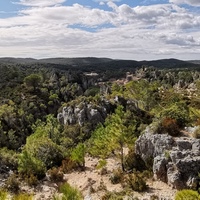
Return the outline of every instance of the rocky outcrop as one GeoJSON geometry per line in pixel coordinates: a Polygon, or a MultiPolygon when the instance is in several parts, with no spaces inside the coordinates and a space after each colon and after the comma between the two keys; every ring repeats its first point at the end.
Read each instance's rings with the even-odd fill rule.
{"type": "Polygon", "coordinates": [[[96,105],[94,103],[88,102],[82,102],[78,104],[71,105],[64,107],[63,106],[62,112],[57,115],[58,120],[62,123],[65,124],[69,125],[74,124],[78,124],[81,126],[82,126],[87,123],[90,123],[95,126],[96,125],[99,123],[103,123],[107,115],[108,114],[114,110],[115,106],[114,106],[109,102],[105,100],[102,100],[100,104],[96,105]]]}
{"type": "Polygon", "coordinates": [[[147,163],[151,159],[153,163],[153,171],[155,179],[160,180],[167,183],[173,187],[177,189],[190,188],[195,188],[198,180],[198,174],[200,171],[200,140],[192,138],[184,137],[174,138],[166,134],[154,134],[147,132],[140,136],[136,142],[135,148],[136,154],[140,155],[143,160],[147,163]]]}

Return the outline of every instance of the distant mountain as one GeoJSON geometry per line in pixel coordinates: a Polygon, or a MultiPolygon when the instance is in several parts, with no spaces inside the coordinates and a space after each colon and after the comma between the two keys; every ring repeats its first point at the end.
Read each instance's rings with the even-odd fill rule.
{"type": "Polygon", "coordinates": [[[143,65],[148,66],[153,66],[157,68],[165,68],[169,69],[178,68],[190,68],[199,69],[200,71],[200,61],[184,61],[176,59],[165,59],[149,61],[143,60],[145,61],[125,60],[116,59],[104,58],[89,57],[77,58],[51,58],[41,59],[25,58],[21,58],[3,57],[5,58],[0,58],[0,63],[9,64],[20,64],[31,65],[35,64],[48,65],[55,68],[65,69],[84,70],[88,71],[89,70],[112,70],[125,69],[123,70],[134,69],[143,66],[143,65]]]}
{"type": "Polygon", "coordinates": [[[52,58],[42,59],[38,60],[39,62],[55,64],[70,65],[90,65],[95,64],[104,63],[112,61],[112,59],[106,58],[87,57],[82,57],[84,58],[52,58]]]}
{"type": "Polygon", "coordinates": [[[191,63],[200,65],[200,60],[190,60],[192,61],[187,61],[191,63]]]}
{"type": "Polygon", "coordinates": [[[29,58],[19,58],[7,57],[4,57],[0,58],[0,63],[9,64],[20,64],[35,63],[39,61],[37,59],[29,58]]]}

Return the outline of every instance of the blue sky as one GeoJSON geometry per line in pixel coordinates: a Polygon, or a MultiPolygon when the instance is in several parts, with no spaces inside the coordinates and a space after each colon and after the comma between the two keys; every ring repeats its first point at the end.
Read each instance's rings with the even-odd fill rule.
{"type": "Polygon", "coordinates": [[[36,58],[59,57],[83,57],[88,56],[116,58],[118,59],[149,60],[165,58],[176,58],[185,60],[196,59],[200,60],[200,0],[111,0],[20,0],[2,0],[0,3],[0,57],[31,57],[36,58]]]}

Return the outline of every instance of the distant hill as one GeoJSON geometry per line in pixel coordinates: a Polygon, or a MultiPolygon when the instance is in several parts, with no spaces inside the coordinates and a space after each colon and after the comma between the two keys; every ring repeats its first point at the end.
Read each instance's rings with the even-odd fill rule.
{"type": "Polygon", "coordinates": [[[191,63],[200,65],[200,60],[190,60],[192,61],[187,61],[191,63]]]}
{"type": "Polygon", "coordinates": [[[9,64],[22,64],[35,63],[39,61],[37,59],[29,58],[19,58],[7,57],[4,57],[0,58],[0,63],[9,64]]]}
{"type": "Polygon", "coordinates": [[[93,70],[113,70],[124,69],[122,70],[134,69],[143,66],[143,65],[148,66],[153,66],[157,68],[165,68],[169,69],[178,68],[188,68],[192,69],[192,68],[200,70],[200,61],[197,60],[193,61],[184,61],[176,59],[165,59],[149,61],[143,60],[145,61],[125,60],[116,59],[104,58],[89,57],[77,58],[51,58],[41,59],[25,58],[21,58],[3,57],[5,58],[0,58],[0,63],[9,64],[16,64],[33,65],[37,64],[38,65],[44,65],[56,68],[63,69],[86,70],[84,71],[93,70]]]}

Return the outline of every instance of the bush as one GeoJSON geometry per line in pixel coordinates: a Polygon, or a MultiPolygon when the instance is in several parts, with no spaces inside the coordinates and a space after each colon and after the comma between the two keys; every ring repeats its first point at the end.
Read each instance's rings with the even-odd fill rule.
{"type": "Polygon", "coordinates": [[[4,148],[0,149],[0,160],[1,166],[6,166],[10,169],[14,170],[17,169],[18,164],[17,159],[17,153],[11,150],[8,150],[7,148],[4,148]]]}
{"type": "Polygon", "coordinates": [[[55,168],[55,167],[51,169],[49,170],[48,170],[47,174],[49,175],[49,179],[52,181],[56,182],[60,182],[63,181],[64,173],[63,175],[63,171],[62,173],[59,168],[55,168]]]}
{"type": "Polygon", "coordinates": [[[31,176],[26,176],[25,178],[25,182],[30,186],[36,186],[38,184],[38,180],[37,176],[36,176],[32,174],[29,175],[31,176]]]}
{"type": "Polygon", "coordinates": [[[40,160],[44,164],[46,168],[50,168],[56,165],[60,165],[63,158],[63,154],[62,149],[51,140],[52,139],[46,138],[40,138],[33,140],[33,143],[28,145],[27,146],[27,151],[29,151],[31,155],[33,155],[36,159],[40,160]]]}
{"type": "Polygon", "coordinates": [[[19,188],[20,184],[16,175],[14,174],[12,174],[7,180],[5,184],[5,188],[14,193],[18,192],[20,188],[20,186],[19,188]]]}
{"type": "Polygon", "coordinates": [[[114,169],[110,178],[110,180],[112,184],[116,184],[120,183],[123,179],[123,173],[121,169],[116,169],[115,171],[114,169]]]}
{"type": "Polygon", "coordinates": [[[184,127],[189,120],[189,110],[187,104],[184,102],[177,102],[173,104],[168,107],[169,108],[163,109],[164,110],[160,113],[161,115],[161,117],[166,118],[172,119],[176,120],[176,122],[179,128],[180,127],[184,127]]]}
{"type": "Polygon", "coordinates": [[[146,190],[148,188],[146,182],[143,177],[139,174],[137,173],[133,173],[135,174],[128,174],[124,179],[123,183],[124,187],[127,187],[135,191],[142,192],[146,190]]]}
{"type": "Polygon", "coordinates": [[[162,121],[161,130],[163,133],[167,133],[172,136],[178,136],[180,134],[179,127],[177,123],[176,119],[174,119],[166,117],[166,119],[165,117],[162,121]]]}
{"type": "Polygon", "coordinates": [[[29,177],[29,176],[33,175],[40,179],[44,177],[45,175],[46,169],[43,163],[39,160],[30,155],[25,149],[20,155],[19,158],[19,163],[18,170],[21,175],[29,177]]]}
{"type": "Polygon", "coordinates": [[[66,183],[62,185],[61,185],[59,189],[59,190],[62,194],[62,198],[61,199],[58,197],[54,197],[54,200],[62,200],[60,199],[65,200],[82,200],[83,198],[80,192],[75,188],[74,188],[67,183],[66,183]]]}
{"type": "Polygon", "coordinates": [[[23,194],[14,195],[12,199],[13,200],[33,200],[33,196],[28,194],[25,194],[21,193],[23,194]]]}
{"type": "Polygon", "coordinates": [[[105,167],[107,163],[107,161],[103,159],[102,159],[98,161],[98,166],[97,164],[96,169],[100,169],[105,167]]]}
{"type": "Polygon", "coordinates": [[[2,190],[0,190],[0,200],[7,200],[8,193],[6,191],[2,190]]]}
{"type": "Polygon", "coordinates": [[[73,149],[71,155],[71,159],[78,164],[79,168],[80,166],[82,170],[83,169],[85,168],[85,158],[86,148],[84,144],[80,143],[76,146],[77,147],[73,149]]]}
{"type": "Polygon", "coordinates": [[[145,163],[138,154],[137,156],[133,150],[131,151],[129,151],[125,158],[125,169],[129,171],[135,169],[137,171],[142,171],[146,169],[146,167],[145,163]]]}
{"type": "Polygon", "coordinates": [[[175,196],[175,200],[199,200],[200,198],[200,196],[197,191],[189,190],[185,189],[185,190],[178,191],[175,196]]]}

